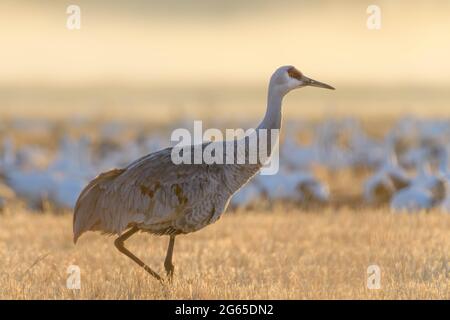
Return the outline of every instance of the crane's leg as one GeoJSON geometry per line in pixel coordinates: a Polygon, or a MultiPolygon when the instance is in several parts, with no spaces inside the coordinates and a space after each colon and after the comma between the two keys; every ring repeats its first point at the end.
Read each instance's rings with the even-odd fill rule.
{"type": "Polygon", "coordinates": [[[164,264],[167,275],[168,276],[170,282],[172,280],[174,269],[174,265],[172,264],[173,248],[174,250],[175,236],[171,234],[170,238],[166,256],[164,264]]]}
{"type": "Polygon", "coordinates": [[[154,271],[142,261],[132,253],[124,246],[124,242],[139,230],[137,227],[132,227],[132,228],[117,238],[114,243],[118,250],[122,253],[129,257],[131,259],[151,275],[160,281],[162,281],[162,278],[154,271]]]}

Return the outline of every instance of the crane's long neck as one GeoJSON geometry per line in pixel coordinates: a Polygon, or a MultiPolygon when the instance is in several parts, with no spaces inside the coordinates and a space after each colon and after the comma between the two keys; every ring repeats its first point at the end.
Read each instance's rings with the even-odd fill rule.
{"type": "Polygon", "coordinates": [[[281,108],[283,96],[280,92],[269,87],[266,112],[264,117],[257,129],[265,129],[269,130],[274,129],[281,129],[281,121],[282,119],[281,108]]]}
{"type": "Polygon", "coordinates": [[[256,149],[258,162],[251,165],[245,164],[241,164],[234,166],[230,166],[228,170],[235,170],[233,177],[227,184],[232,192],[234,192],[247,182],[260,170],[261,166],[265,164],[268,159],[272,154],[274,143],[277,143],[279,138],[279,131],[281,127],[281,107],[283,95],[272,89],[272,86],[269,85],[268,99],[266,112],[264,118],[255,131],[244,138],[246,141],[245,156],[247,160],[255,150],[249,146],[251,141],[255,141],[254,139],[256,134],[257,149],[256,149]],[[261,132],[266,129],[266,146],[262,152],[261,140],[264,136],[261,132]],[[274,140],[273,137],[272,133],[276,133],[274,140]]]}
{"type": "Polygon", "coordinates": [[[264,117],[262,121],[256,129],[258,142],[258,146],[260,146],[260,139],[263,139],[264,135],[266,138],[266,156],[269,157],[271,156],[275,146],[279,140],[279,136],[281,128],[282,116],[281,110],[282,104],[283,95],[277,90],[273,89],[273,87],[269,85],[267,104],[266,112],[264,117]],[[261,129],[266,130],[266,135],[261,134],[261,129]]]}

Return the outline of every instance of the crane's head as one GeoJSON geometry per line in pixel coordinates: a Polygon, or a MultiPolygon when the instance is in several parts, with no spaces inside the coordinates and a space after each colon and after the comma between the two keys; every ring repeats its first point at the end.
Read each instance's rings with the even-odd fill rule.
{"type": "Polygon", "coordinates": [[[292,66],[282,66],[275,71],[271,78],[270,82],[270,86],[275,89],[280,91],[282,94],[286,94],[290,91],[294,89],[301,88],[306,86],[310,86],[328,89],[334,90],[335,88],[329,85],[312,79],[307,77],[294,67],[292,66]]]}

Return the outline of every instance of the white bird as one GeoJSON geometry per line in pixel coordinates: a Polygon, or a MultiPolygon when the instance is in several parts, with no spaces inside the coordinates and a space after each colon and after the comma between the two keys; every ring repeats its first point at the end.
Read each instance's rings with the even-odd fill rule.
{"type": "Polygon", "coordinates": [[[292,127],[292,125],[285,130],[285,137],[282,145],[281,156],[283,162],[283,166],[289,169],[295,170],[300,169],[305,169],[311,166],[311,164],[318,160],[318,149],[316,145],[312,144],[305,146],[304,145],[300,146],[297,142],[295,138],[296,133],[292,127]]]}
{"type": "Polygon", "coordinates": [[[262,192],[269,200],[293,200],[299,202],[311,201],[318,202],[324,202],[328,200],[329,196],[328,187],[320,182],[320,181],[309,172],[301,171],[289,171],[285,169],[280,169],[276,175],[264,176],[261,175],[256,178],[260,186],[262,192]]]}
{"type": "Polygon", "coordinates": [[[53,185],[53,178],[45,171],[37,171],[33,170],[27,171],[23,171],[16,168],[9,168],[6,174],[6,184],[10,186],[16,193],[20,197],[27,199],[28,204],[33,207],[37,207],[41,205],[43,200],[48,198],[50,190],[54,190],[53,185]]]}
{"type": "Polygon", "coordinates": [[[392,198],[390,206],[392,211],[393,210],[396,212],[407,212],[411,213],[430,209],[434,206],[433,195],[431,191],[421,186],[413,185],[401,190],[392,198]]]}
{"type": "MultiPolygon", "coordinates": [[[[167,148],[142,157],[124,168],[112,170],[101,174],[87,185],[78,198],[74,213],[73,226],[74,242],[88,230],[120,235],[115,241],[116,248],[131,259],[157,279],[162,280],[160,276],[124,246],[124,241],[140,230],[154,234],[171,236],[164,264],[169,280],[173,273],[172,255],[176,235],[194,232],[218,220],[227,207],[231,197],[260,170],[262,163],[252,164],[198,164],[192,165],[184,163],[174,164],[171,158],[172,148],[167,148]]],[[[307,86],[312,86],[330,89],[335,89],[326,84],[308,78],[292,66],[284,66],[277,69],[270,79],[268,91],[268,101],[265,116],[256,131],[267,129],[269,138],[272,129],[279,130],[281,126],[282,99],[291,90],[307,86]]],[[[222,144],[222,141],[201,144],[203,149],[210,144],[222,144]]],[[[227,141],[230,143],[236,146],[237,141],[227,141]]],[[[269,144],[268,148],[270,152],[273,145],[269,144]]],[[[248,136],[242,139],[250,140],[248,136]]]]}
{"type": "Polygon", "coordinates": [[[399,212],[416,212],[424,210],[429,210],[443,200],[445,192],[445,188],[444,181],[439,176],[432,174],[427,165],[423,165],[419,167],[417,175],[407,187],[399,191],[392,197],[390,205],[392,210],[399,212]]]}
{"type": "Polygon", "coordinates": [[[87,160],[80,158],[82,154],[88,154],[88,142],[85,138],[76,142],[66,137],[60,142],[60,147],[54,160],[44,169],[29,168],[22,170],[13,163],[8,167],[5,174],[7,184],[11,186],[19,196],[26,198],[31,205],[35,207],[41,205],[43,200],[50,200],[59,207],[73,208],[76,202],[78,193],[83,189],[88,177],[93,177],[92,168],[87,160]]]}
{"type": "Polygon", "coordinates": [[[8,168],[14,165],[15,163],[15,159],[14,144],[13,140],[9,137],[5,137],[2,142],[2,146],[0,158],[0,170],[5,172],[7,167],[8,168]]]}
{"type": "Polygon", "coordinates": [[[439,205],[440,210],[445,213],[450,213],[450,175],[446,177],[445,184],[445,196],[443,200],[439,205]]]}
{"type": "Polygon", "coordinates": [[[450,213],[450,172],[449,168],[450,160],[450,145],[445,147],[441,155],[439,170],[439,173],[442,180],[443,194],[444,192],[443,199],[439,205],[440,210],[446,213],[450,213]]]}
{"type": "Polygon", "coordinates": [[[42,198],[46,196],[46,192],[50,185],[50,177],[45,173],[31,169],[23,170],[17,158],[19,151],[15,150],[13,140],[7,137],[3,142],[3,157],[0,168],[3,172],[5,183],[14,190],[16,194],[27,199],[33,206],[42,203],[42,198]]]}
{"type": "Polygon", "coordinates": [[[298,180],[294,173],[280,168],[276,175],[264,176],[260,175],[256,178],[258,182],[261,186],[261,190],[264,196],[270,200],[275,200],[279,199],[283,200],[290,199],[298,199],[299,195],[299,191],[297,190],[297,186],[298,180]]]}
{"type": "Polygon", "coordinates": [[[376,172],[366,182],[364,188],[364,197],[367,202],[372,203],[378,203],[382,201],[389,201],[394,194],[399,190],[409,185],[410,179],[407,174],[398,164],[395,156],[393,154],[387,157],[384,162],[376,172]]]}
{"type": "Polygon", "coordinates": [[[74,208],[79,193],[83,188],[87,181],[95,175],[91,159],[88,157],[89,153],[90,140],[86,137],[82,137],[77,140],[72,139],[68,137],[64,137],[61,142],[59,150],[55,160],[49,166],[46,171],[51,180],[51,188],[48,192],[48,197],[59,207],[74,208]]]}
{"type": "Polygon", "coordinates": [[[330,195],[328,186],[320,181],[310,173],[306,172],[299,172],[297,176],[298,179],[297,188],[301,196],[301,201],[327,202],[330,195]]]}

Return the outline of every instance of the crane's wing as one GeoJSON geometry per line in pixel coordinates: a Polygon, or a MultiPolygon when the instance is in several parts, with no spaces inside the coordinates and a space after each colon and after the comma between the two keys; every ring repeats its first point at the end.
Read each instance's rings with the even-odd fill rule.
{"type": "Polygon", "coordinates": [[[223,186],[224,173],[223,166],[217,165],[195,164],[174,164],[171,158],[172,148],[167,148],[143,157],[134,162],[124,169],[116,169],[102,174],[89,183],[80,195],[75,208],[74,221],[74,242],[84,232],[90,230],[98,230],[107,233],[115,233],[119,234],[132,223],[142,223],[162,228],[169,223],[192,211],[192,208],[201,208],[204,213],[214,209],[210,207],[214,197],[224,197],[224,192],[218,192],[223,186]]]}

